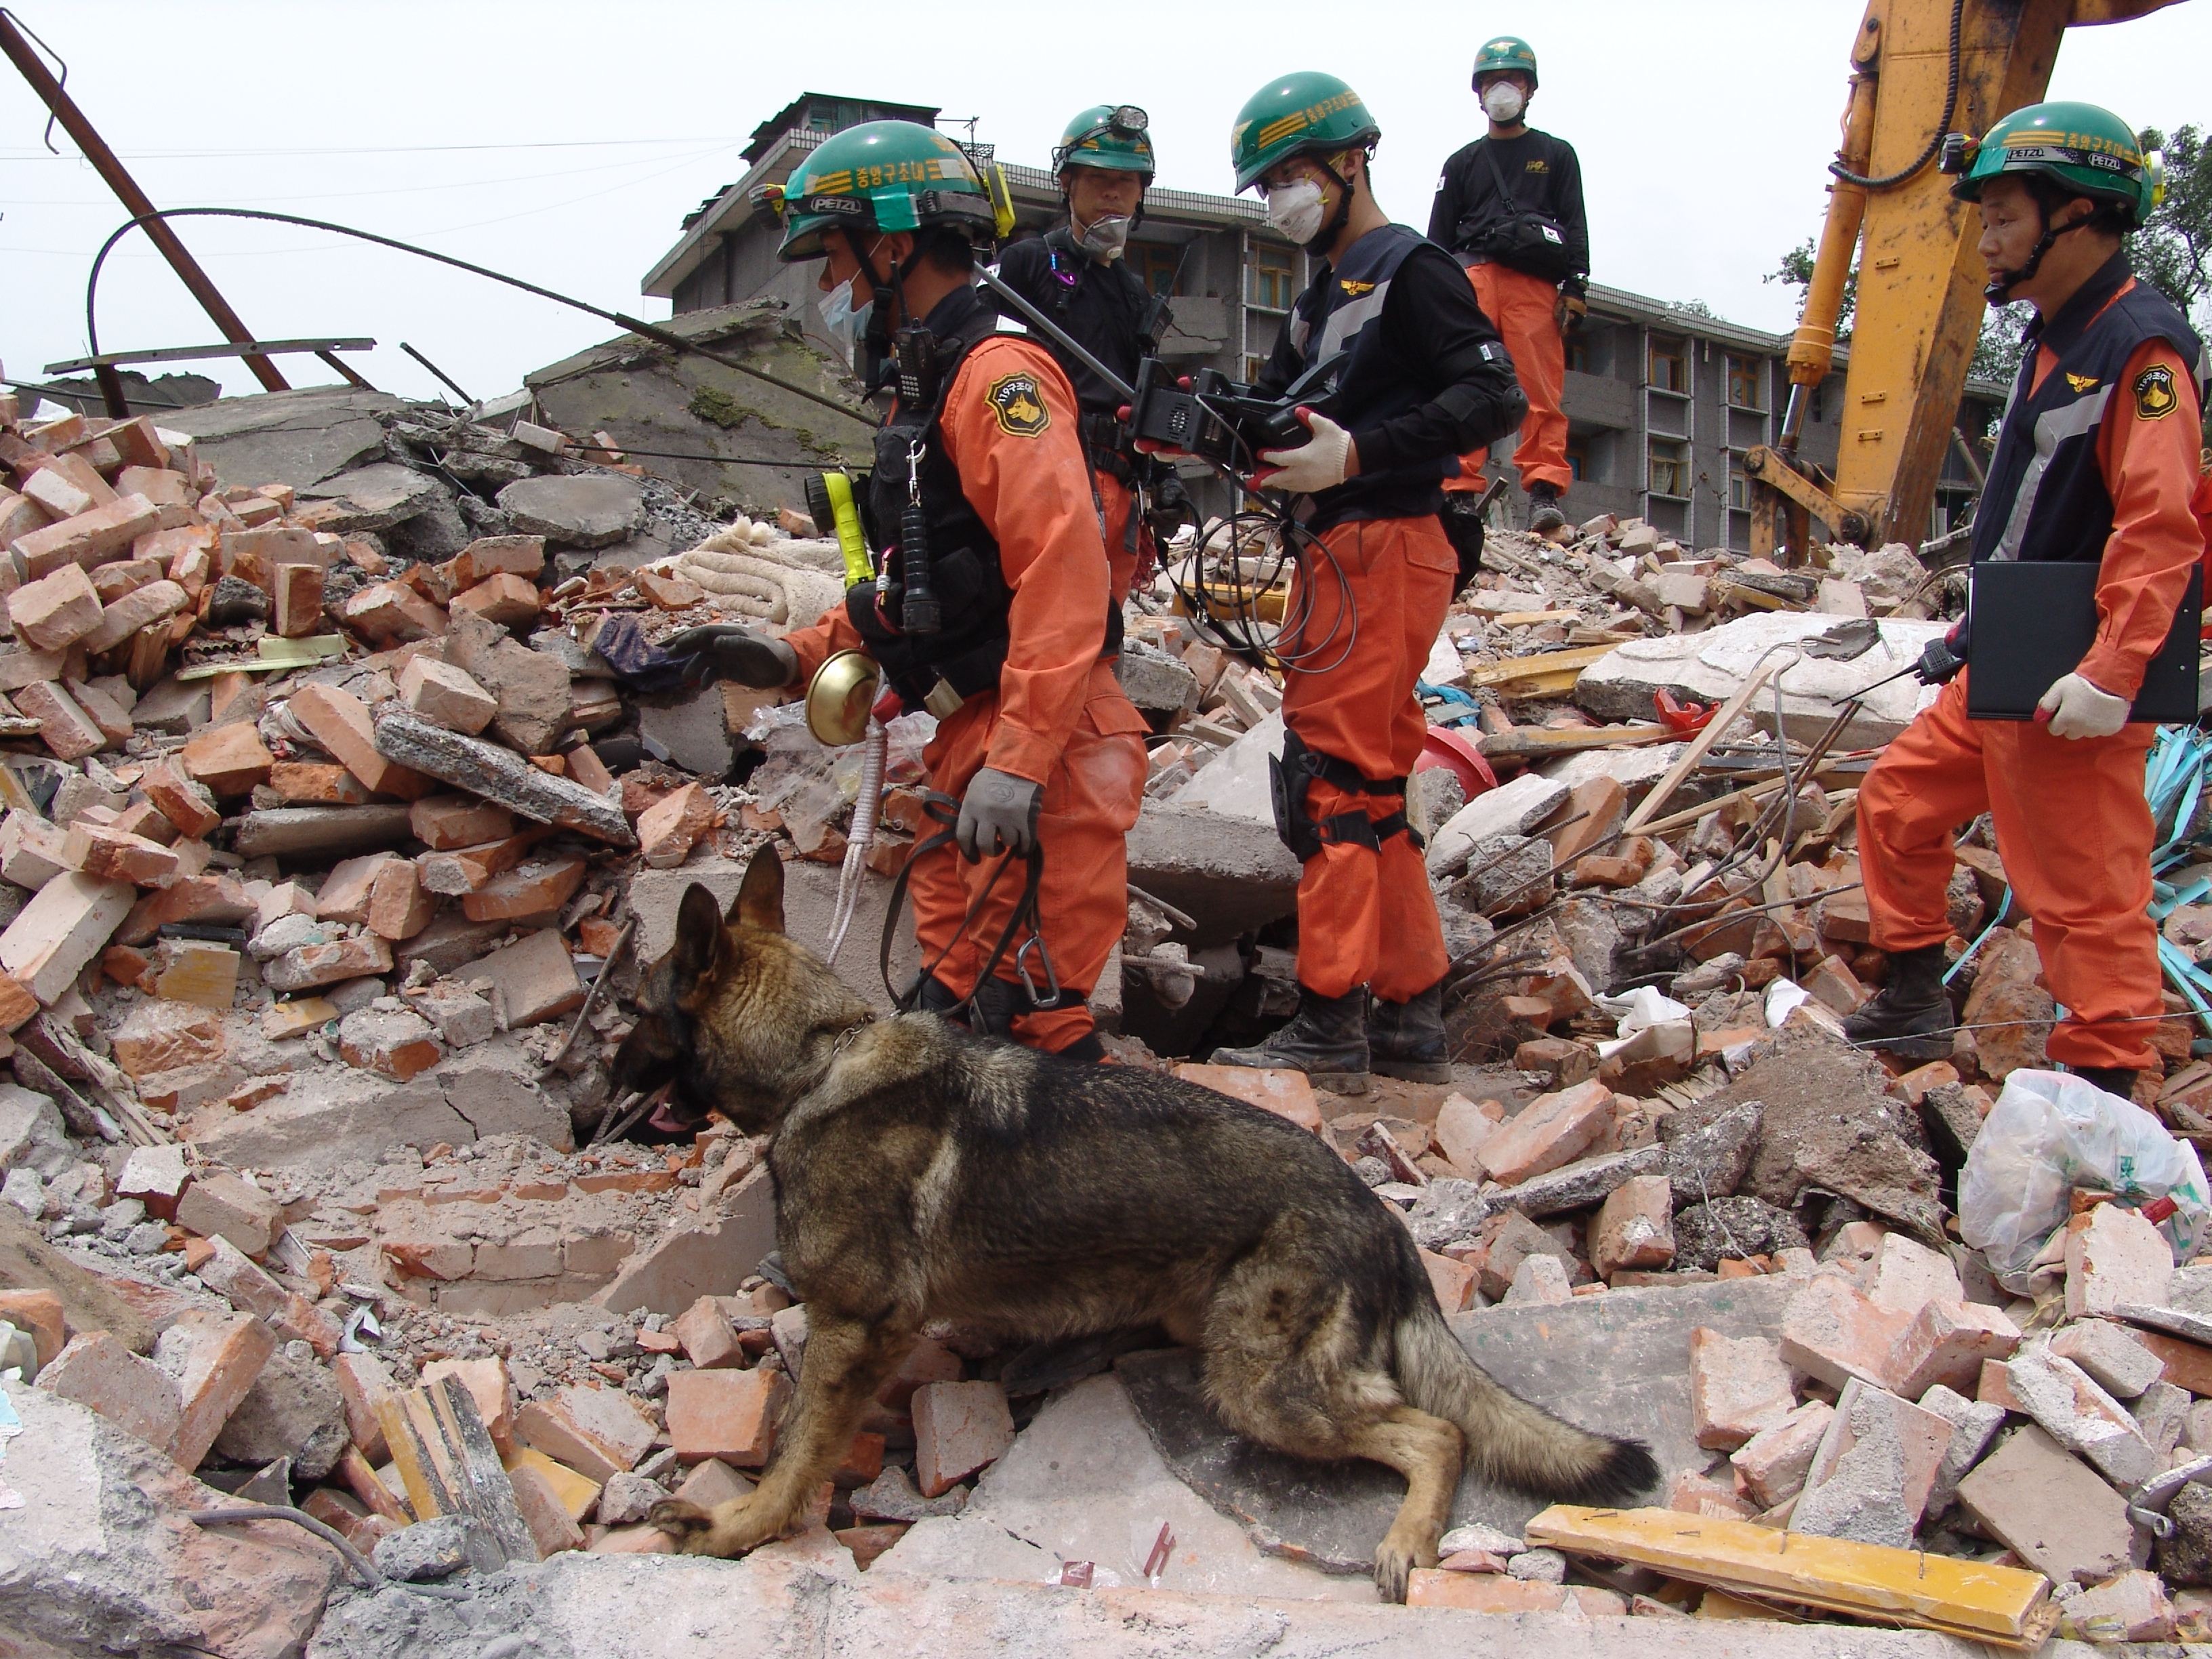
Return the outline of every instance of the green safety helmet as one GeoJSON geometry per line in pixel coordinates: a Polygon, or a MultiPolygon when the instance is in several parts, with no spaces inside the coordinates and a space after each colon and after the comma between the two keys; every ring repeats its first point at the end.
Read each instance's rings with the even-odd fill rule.
{"type": "Polygon", "coordinates": [[[2004,174],[2041,173],[2072,193],[2119,205],[2127,211],[2130,228],[2141,228],[2164,193],[2163,161],[2155,155],[2146,156],[2133,130],[2112,112],[2087,103],[2057,101],[2032,105],[2003,117],[1975,144],[1953,134],[1947,142],[1942,170],[1960,174],[1951,189],[1955,198],[1978,202],[1987,180],[2004,174]]]}
{"type": "Polygon", "coordinates": [[[1154,154],[1148,136],[1149,118],[1142,108],[1133,105],[1100,105],[1084,111],[1070,121],[1052,153],[1052,171],[1056,178],[1069,165],[1139,173],[1148,187],[1155,173],[1154,154]]]}
{"type": "Polygon", "coordinates": [[[1293,72],[1270,83],[1247,100],[1232,126],[1231,148],[1237,192],[1249,189],[1278,162],[1298,155],[1335,152],[1370,144],[1380,137],[1380,128],[1359,97],[1343,80],[1322,71],[1293,72]]]}
{"type": "Polygon", "coordinates": [[[1486,74],[1502,71],[1515,71],[1527,75],[1532,92],[1538,84],[1538,66],[1534,52],[1526,41],[1513,36],[1498,36],[1488,40],[1478,50],[1470,83],[1479,92],[1481,77],[1486,74]]]}
{"type": "Polygon", "coordinates": [[[987,245],[1000,232],[998,198],[956,142],[931,128],[902,120],[880,120],[855,125],[830,136],[804,159],[787,185],[764,192],[765,205],[781,217],[785,230],[777,257],[787,264],[823,256],[821,232],[830,228],[870,229],[886,234],[936,226],[954,226],[979,245],[987,245]]]}

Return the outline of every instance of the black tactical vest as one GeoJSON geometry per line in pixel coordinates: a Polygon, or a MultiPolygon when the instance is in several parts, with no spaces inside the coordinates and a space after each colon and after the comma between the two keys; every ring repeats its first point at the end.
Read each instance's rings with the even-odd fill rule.
{"type": "MultiPolygon", "coordinates": [[[[1290,337],[1308,371],[1343,350],[1350,354],[1334,377],[1336,393],[1328,416],[1346,429],[1364,429],[1413,410],[1429,396],[1392,362],[1383,339],[1382,318],[1393,279],[1408,254],[1431,243],[1410,227],[1390,223],[1362,235],[1348,250],[1340,268],[1324,264],[1297,302],[1289,324],[1290,337]]],[[[1415,514],[1433,514],[1441,504],[1441,481],[1447,464],[1456,469],[1456,458],[1362,474],[1314,497],[1316,527],[1355,519],[1409,516],[1403,505],[1409,497],[1420,502],[1415,514]]]]}
{"type": "MultiPolygon", "coordinates": [[[[846,590],[848,616],[908,709],[922,708],[941,678],[960,699],[997,690],[1008,649],[1011,592],[1001,570],[998,542],[965,495],[957,468],[944,447],[940,423],[946,398],[969,350],[996,331],[998,317],[982,305],[975,289],[963,287],[940,302],[925,322],[935,339],[933,383],[912,404],[901,398],[876,434],[873,469],[860,502],[864,527],[890,578],[887,592],[867,581],[846,590]],[[904,591],[902,521],[917,490],[926,521],[931,579],[942,625],[935,633],[910,636],[898,628],[904,591]]],[[[1117,655],[1122,630],[1120,608],[1109,601],[1104,658],[1117,655]]]]}
{"type": "Polygon", "coordinates": [[[2115,300],[2131,276],[2124,253],[2117,254],[2045,324],[2029,331],[2027,352],[2005,410],[1972,538],[1973,560],[2001,559],[2100,561],[2113,527],[2114,507],[2096,457],[2100,431],[2113,399],[2124,415],[2175,407],[2180,391],[2167,370],[2155,366],[2138,374],[2136,384],[2118,385],[2131,356],[2148,339],[2164,340],[2193,368],[2202,398],[2208,368],[2203,348],[2180,311],[2156,290],[2141,283],[2115,300]],[[2049,348],[2058,360],[2039,389],[2033,389],[2039,348],[2049,348]]]}

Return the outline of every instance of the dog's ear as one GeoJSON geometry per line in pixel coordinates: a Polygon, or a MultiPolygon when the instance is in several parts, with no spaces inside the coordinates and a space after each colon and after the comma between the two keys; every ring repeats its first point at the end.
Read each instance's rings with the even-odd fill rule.
{"type": "Polygon", "coordinates": [[[764,847],[756,854],[728,913],[726,921],[781,934],[786,931],[783,904],[784,878],[781,860],[772,845],[764,847]]]}
{"type": "Polygon", "coordinates": [[[713,975],[727,945],[722,918],[713,893],[705,884],[695,882],[688,888],[680,904],[671,959],[679,992],[686,991],[713,975]]]}

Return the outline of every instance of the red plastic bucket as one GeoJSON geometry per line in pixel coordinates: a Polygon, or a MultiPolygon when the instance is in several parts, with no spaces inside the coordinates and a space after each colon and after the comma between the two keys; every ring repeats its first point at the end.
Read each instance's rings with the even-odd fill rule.
{"type": "Polygon", "coordinates": [[[1440,766],[1452,770],[1461,780],[1465,799],[1471,799],[1498,786],[1496,775],[1474,740],[1457,729],[1430,726],[1421,757],[1415,763],[1416,773],[1440,766]]]}

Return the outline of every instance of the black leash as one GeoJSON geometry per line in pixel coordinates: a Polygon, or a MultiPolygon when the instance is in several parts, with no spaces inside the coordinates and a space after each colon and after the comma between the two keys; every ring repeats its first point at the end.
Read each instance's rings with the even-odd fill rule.
{"type": "MultiPolygon", "coordinates": [[[[1024,860],[1027,870],[1023,892],[979,975],[970,995],[960,1007],[975,1030],[986,1029],[981,998],[1019,933],[1026,927],[1032,937],[1014,954],[1015,969],[1034,1012],[1059,1007],[1062,995],[1055,969],[1042,934],[1039,905],[1043,858],[1042,844],[1034,841],[1024,860]],[[1042,963],[1047,994],[1039,996],[1026,963],[1032,951],[1042,963]]],[[[903,993],[894,985],[890,971],[890,957],[897,925],[905,903],[912,871],[925,856],[953,845],[960,802],[950,796],[933,790],[923,797],[924,814],[945,827],[916,845],[895,880],[879,943],[879,970],[887,993],[901,1014],[915,1011],[923,989],[960,939],[970,930],[1012,860],[1002,856],[983,889],[970,905],[959,933],[919,974],[903,993]]]]}

